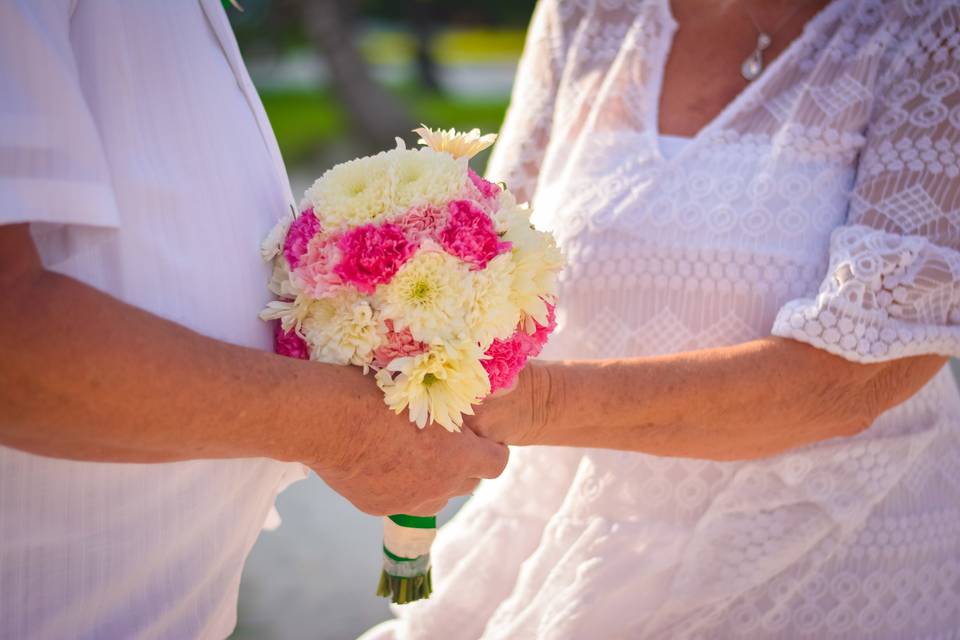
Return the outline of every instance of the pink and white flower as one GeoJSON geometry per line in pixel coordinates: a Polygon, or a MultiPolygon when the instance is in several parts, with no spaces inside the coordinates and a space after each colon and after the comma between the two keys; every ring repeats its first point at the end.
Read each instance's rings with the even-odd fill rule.
{"type": "Polygon", "coordinates": [[[334,270],[335,266],[341,261],[341,253],[337,243],[337,236],[325,234],[319,234],[312,237],[307,245],[306,251],[298,260],[298,265],[291,274],[291,281],[296,290],[301,291],[314,298],[321,299],[334,295],[344,285],[341,278],[334,270]]]}

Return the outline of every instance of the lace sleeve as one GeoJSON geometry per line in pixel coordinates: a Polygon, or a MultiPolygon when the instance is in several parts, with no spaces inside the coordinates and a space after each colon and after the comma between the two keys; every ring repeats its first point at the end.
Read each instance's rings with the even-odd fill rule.
{"type": "Polygon", "coordinates": [[[816,298],[793,300],[783,307],[775,320],[773,334],[803,341],[856,362],[874,362],[921,354],[960,355],[960,5],[947,1],[894,56],[888,73],[883,74],[877,107],[868,129],[851,198],[847,225],[834,230],[831,239],[829,270],[816,298]]]}
{"type": "Polygon", "coordinates": [[[520,202],[533,200],[541,164],[550,134],[559,78],[558,57],[560,35],[555,0],[540,0],[531,19],[523,54],[519,63],[509,108],[487,170],[490,180],[504,181],[520,202]]]}

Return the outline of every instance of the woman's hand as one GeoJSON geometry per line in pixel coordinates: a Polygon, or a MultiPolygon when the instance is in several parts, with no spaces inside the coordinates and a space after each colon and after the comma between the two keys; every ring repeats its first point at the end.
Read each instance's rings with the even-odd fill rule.
{"type": "Polygon", "coordinates": [[[512,388],[498,391],[482,403],[475,416],[465,416],[465,425],[478,435],[504,444],[517,445],[537,444],[542,436],[551,412],[560,408],[560,399],[554,387],[556,381],[552,379],[549,367],[539,361],[530,361],[520,374],[517,381],[512,388]]]}

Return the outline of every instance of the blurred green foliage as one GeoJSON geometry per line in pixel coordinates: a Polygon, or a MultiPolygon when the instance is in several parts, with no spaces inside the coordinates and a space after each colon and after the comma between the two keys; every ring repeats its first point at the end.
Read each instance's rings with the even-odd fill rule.
{"type": "MultiPolygon", "coordinates": [[[[399,38],[407,37],[421,27],[438,34],[447,31],[507,33],[505,38],[485,36],[467,45],[468,49],[500,56],[500,47],[505,45],[514,51],[522,41],[522,35],[529,22],[536,0],[423,0],[345,0],[352,5],[355,22],[365,27],[373,26],[400,33],[399,38]]],[[[285,52],[311,46],[297,12],[297,2],[289,0],[239,0],[244,10],[238,11],[229,6],[226,10],[242,49],[246,51],[285,52]]],[[[435,44],[437,57],[441,59],[446,52],[462,50],[459,46],[444,45],[442,35],[435,44]]]]}
{"type": "MultiPolygon", "coordinates": [[[[457,27],[438,31],[431,40],[433,54],[437,61],[447,64],[498,62],[514,62],[522,52],[525,36],[524,30],[519,28],[457,27]]],[[[359,46],[366,59],[373,64],[409,64],[415,56],[416,38],[409,30],[382,28],[369,31],[360,38],[359,46]]]]}
{"type": "MultiPolygon", "coordinates": [[[[355,30],[358,50],[372,68],[407,68],[411,72],[396,74],[387,90],[414,120],[435,128],[479,129],[488,132],[499,130],[509,98],[496,92],[468,97],[426,85],[414,71],[422,60],[425,44],[433,65],[466,68],[476,65],[508,65],[514,63],[522,52],[526,27],[536,0],[457,0],[342,0],[350,18],[343,27],[355,30]]],[[[314,86],[273,84],[260,87],[260,95],[289,168],[327,166],[365,151],[358,140],[349,109],[325,82],[314,86]]],[[[305,0],[239,0],[245,11],[226,9],[246,60],[291,60],[318,49],[308,38],[301,16],[305,0]]],[[[486,153],[477,159],[477,168],[486,161],[486,153]]]]}
{"type": "MultiPolygon", "coordinates": [[[[347,125],[347,120],[342,106],[328,90],[310,91],[275,91],[261,92],[261,96],[285,160],[290,166],[310,162],[343,138],[347,125]]],[[[408,107],[417,120],[432,127],[466,129],[477,127],[486,132],[496,131],[501,124],[507,104],[507,99],[488,101],[467,100],[419,91],[415,86],[390,89],[408,107]]],[[[482,166],[485,158],[480,157],[476,166],[482,166]]],[[[328,163],[330,158],[318,158],[328,163]]]]}

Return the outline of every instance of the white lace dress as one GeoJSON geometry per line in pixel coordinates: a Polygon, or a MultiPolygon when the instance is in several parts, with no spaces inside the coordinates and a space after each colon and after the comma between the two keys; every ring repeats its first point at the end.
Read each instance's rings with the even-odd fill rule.
{"type": "MultiPolygon", "coordinates": [[[[562,284],[559,329],[544,358],[596,358],[650,355],[734,344],[772,334],[801,340],[853,361],[872,362],[925,353],[960,355],[960,5],[954,1],[836,0],[819,13],[781,56],[710,124],[671,158],[661,152],[656,125],[662,71],[676,26],[666,0],[542,0],[534,17],[510,112],[489,173],[533,200],[537,223],[557,232],[569,262],[562,284]]],[[[397,610],[399,618],[371,632],[371,638],[622,638],[954,638],[960,635],[960,400],[948,367],[917,394],[856,437],[831,440],[769,459],[722,463],[596,450],[518,447],[503,479],[487,483],[440,534],[435,549],[435,597],[397,610]]]]}

